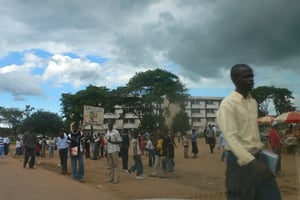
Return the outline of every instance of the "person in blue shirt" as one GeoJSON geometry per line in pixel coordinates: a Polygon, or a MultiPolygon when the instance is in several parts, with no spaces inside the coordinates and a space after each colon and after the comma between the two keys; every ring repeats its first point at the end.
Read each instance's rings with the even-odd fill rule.
{"type": "Polygon", "coordinates": [[[68,142],[68,138],[66,134],[65,135],[65,130],[62,128],[60,131],[59,136],[57,138],[57,143],[56,143],[59,154],[60,159],[61,171],[62,174],[66,174],[67,172],[67,167],[68,149],[69,145],[68,142]]]}

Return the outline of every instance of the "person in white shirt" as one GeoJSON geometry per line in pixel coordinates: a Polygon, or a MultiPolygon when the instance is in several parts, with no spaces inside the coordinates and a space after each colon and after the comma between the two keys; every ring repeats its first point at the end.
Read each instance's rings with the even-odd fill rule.
{"type": "Polygon", "coordinates": [[[109,175],[110,177],[104,182],[111,182],[115,184],[116,184],[120,182],[120,178],[119,159],[120,145],[122,141],[119,131],[113,128],[113,122],[110,122],[108,125],[108,130],[105,136],[105,140],[107,144],[107,162],[109,169],[109,175]]]}

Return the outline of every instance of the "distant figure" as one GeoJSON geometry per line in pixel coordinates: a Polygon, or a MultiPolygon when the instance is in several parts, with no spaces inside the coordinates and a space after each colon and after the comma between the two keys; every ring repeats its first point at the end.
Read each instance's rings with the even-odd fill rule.
{"type": "Polygon", "coordinates": [[[134,132],[133,139],[131,141],[131,146],[132,151],[131,153],[133,157],[134,163],[129,169],[128,171],[128,175],[129,175],[133,172],[136,171],[136,179],[141,180],[145,178],[142,176],[143,172],[143,166],[141,157],[142,151],[141,153],[138,137],[139,139],[139,134],[137,130],[134,132]]]}
{"type": "Polygon", "coordinates": [[[4,138],[3,143],[4,141],[4,155],[8,155],[9,151],[10,144],[10,140],[9,136],[5,135],[4,138]]]}
{"type": "Polygon", "coordinates": [[[122,139],[118,131],[119,130],[114,129],[113,126],[114,125],[111,121],[108,125],[108,129],[106,135],[105,134],[105,139],[107,143],[107,162],[109,169],[109,178],[104,182],[111,182],[115,184],[119,183],[120,182],[120,178],[119,159],[120,145],[122,141],[122,139]]]}
{"type": "Polygon", "coordinates": [[[227,199],[230,200],[281,200],[281,195],[275,179],[274,175],[263,158],[261,151],[263,148],[263,144],[260,139],[260,135],[257,122],[258,112],[258,106],[256,101],[250,94],[254,84],[253,76],[254,77],[253,71],[247,64],[236,64],[231,69],[231,78],[235,86],[235,90],[228,97],[224,98],[217,113],[217,121],[226,140],[225,150],[227,150],[226,161],[226,181],[227,199]]]}
{"type": "Polygon", "coordinates": [[[166,140],[163,134],[160,129],[158,130],[157,131],[157,137],[154,143],[155,148],[156,152],[155,161],[152,173],[148,176],[152,177],[156,177],[165,178],[165,169],[163,163],[166,158],[166,149],[167,147],[166,140]]]}
{"type": "Polygon", "coordinates": [[[17,157],[21,155],[22,155],[22,142],[20,138],[18,137],[16,141],[16,147],[15,156],[17,156],[17,157]]]}
{"type": "Polygon", "coordinates": [[[184,159],[188,159],[189,157],[188,153],[189,143],[189,139],[186,132],[184,132],[183,135],[183,143],[182,141],[184,148],[184,159]]]}
{"type": "Polygon", "coordinates": [[[127,171],[128,169],[128,154],[130,143],[129,139],[128,130],[124,129],[126,130],[123,130],[121,137],[122,137],[122,142],[120,148],[120,153],[122,160],[122,169],[123,171],[127,171]]]}
{"type": "Polygon", "coordinates": [[[196,129],[192,129],[191,140],[192,148],[192,152],[194,156],[192,157],[195,158],[196,158],[198,153],[199,153],[197,142],[197,134],[195,130],[196,129]]]}
{"type": "Polygon", "coordinates": [[[50,158],[53,158],[54,157],[55,143],[56,141],[54,137],[52,135],[49,141],[49,154],[50,158]]]}
{"type": "Polygon", "coordinates": [[[221,160],[221,161],[225,161],[226,155],[225,147],[226,143],[224,136],[224,135],[222,132],[219,137],[219,142],[218,149],[222,149],[221,160]]]}
{"type": "Polygon", "coordinates": [[[4,139],[1,134],[0,132],[0,158],[2,158],[4,153],[4,140],[3,142],[4,139]]]}
{"type": "Polygon", "coordinates": [[[83,150],[83,145],[85,138],[85,137],[81,131],[78,122],[73,122],[71,125],[71,131],[68,136],[68,141],[70,149],[71,170],[72,172],[72,179],[76,181],[83,182],[84,182],[84,169],[83,150]]]}
{"type": "Polygon", "coordinates": [[[148,152],[148,166],[151,167],[154,165],[155,161],[155,148],[153,144],[153,136],[149,136],[146,144],[146,148],[148,152]]]}
{"type": "Polygon", "coordinates": [[[277,175],[280,175],[281,173],[281,147],[280,136],[278,130],[278,124],[275,120],[272,124],[272,127],[269,132],[269,139],[271,147],[273,152],[278,155],[278,160],[275,172],[276,172],[277,175]]]}
{"type": "Polygon", "coordinates": [[[62,128],[59,133],[59,137],[58,135],[56,143],[59,154],[60,160],[61,172],[64,176],[67,172],[67,168],[68,150],[69,147],[68,138],[65,132],[64,128],[62,128]]]}
{"type": "Polygon", "coordinates": [[[29,160],[29,167],[30,169],[34,169],[35,167],[35,147],[38,142],[37,139],[37,137],[34,131],[34,127],[31,125],[30,124],[28,131],[24,133],[23,139],[23,143],[25,152],[24,157],[23,166],[25,169],[28,162],[29,160]],[[30,161],[29,159],[30,157],[30,161]]]}
{"type": "Polygon", "coordinates": [[[213,153],[214,153],[214,149],[216,142],[216,134],[215,130],[211,124],[209,124],[207,129],[206,132],[207,140],[210,148],[210,152],[213,153]]]}

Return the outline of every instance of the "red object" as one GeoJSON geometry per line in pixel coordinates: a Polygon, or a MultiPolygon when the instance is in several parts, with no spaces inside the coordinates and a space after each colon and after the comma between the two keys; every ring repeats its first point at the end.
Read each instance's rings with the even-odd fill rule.
{"type": "Polygon", "coordinates": [[[281,147],[280,138],[280,136],[278,130],[274,128],[272,128],[269,133],[269,140],[272,148],[273,147],[281,147]]]}
{"type": "Polygon", "coordinates": [[[287,123],[299,123],[300,121],[300,113],[295,111],[291,112],[284,113],[275,118],[274,121],[282,122],[287,123]]]}

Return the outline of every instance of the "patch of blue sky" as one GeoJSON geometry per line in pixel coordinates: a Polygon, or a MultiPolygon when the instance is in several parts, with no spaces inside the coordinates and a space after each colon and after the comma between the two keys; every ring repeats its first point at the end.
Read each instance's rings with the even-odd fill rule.
{"type": "Polygon", "coordinates": [[[7,66],[15,64],[16,65],[22,65],[24,62],[24,53],[22,52],[17,52],[13,51],[15,52],[10,52],[9,54],[2,58],[0,58],[0,67],[7,66]]]}
{"type": "Polygon", "coordinates": [[[98,56],[88,55],[85,57],[90,61],[96,63],[103,64],[109,60],[108,58],[98,56]]]}
{"type": "Polygon", "coordinates": [[[77,54],[69,52],[65,53],[62,54],[65,56],[67,56],[74,59],[79,58],[80,58],[77,54]]]}
{"type": "Polygon", "coordinates": [[[35,54],[37,56],[41,58],[48,58],[53,56],[53,54],[44,50],[38,49],[32,49],[28,51],[31,52],[35,54]]]}
{"type": "Polygon", "coordinates": [[[188,92],[191,96],[198,96],[215,97],[225,97],[229,95],[232,90],[232,88],[192,88],[194,89],[189,89],[188,92]]]}

